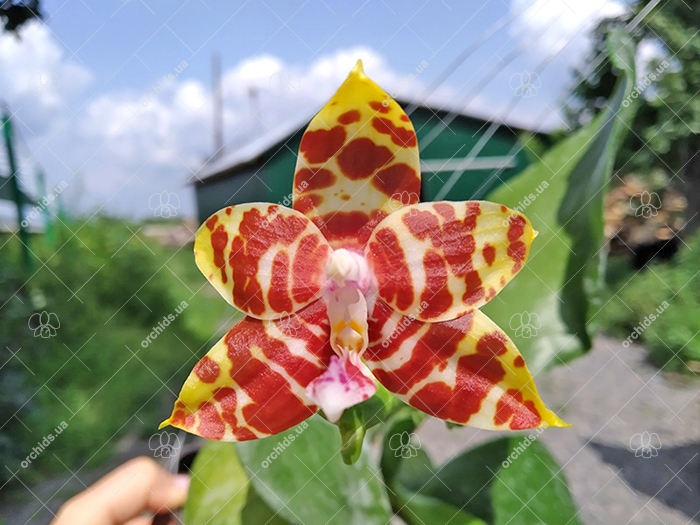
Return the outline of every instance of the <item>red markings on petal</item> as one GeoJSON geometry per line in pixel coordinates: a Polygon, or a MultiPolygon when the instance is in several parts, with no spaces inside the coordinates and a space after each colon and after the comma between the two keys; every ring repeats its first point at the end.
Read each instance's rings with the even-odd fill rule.
{"type": "Polygon", "coordinates": [[[446,312],[452,306],[453,298],[448,288],[446,263],[441,255],[433,249],[426,252],[423,258],[423,264],[426,278],[425,287],[421,295],[421,304],[427,303],[427,307],[422,310],[421,315],[427,319],[434,319],[446,312]]]}
{"type": "Polygon", "coordinates": [[[514,360],[514,366],[517,367],[523,367],[525,366],[525,362],[522,356],[520,355],[518,355],[514,360]]]}
{"type": "Polygon", "coordinates": [[[313,219],[313,221],[319,228],[322,232],[324,236],[331,244],[335,248],[346,244],[359,249],[363,248],[367,242],[375,227],[386,217],[386,213],[380,210],[374,210],[371,215],[361,211],[344,212],[340,211],[327,214],[313,219]]]}
{"type": "MultiPolygon", "coordinates": [[[[233,298],[234,304],[245,311],[258,315],[262,314],[265,310],[265,303],[261,286],[257,278],[260,260],[268,251],[270,247],[278,243],[289,245],[296,240],[306,227],[306,223],[300,217],[293,215],[284,215],[276,213],[278,206],[270,206],[267,213],[273,217],[269,222],[267,217],[262,216],[259,209],[253,208],[244,213],[239,227],[239,235],[234,237],[229,262],[233,270],[233,298]]],[[[274,280],[282,277],[285,271],[279,260],[277,266],[272,270],[277,270],[278,274],[272,276],[273,284],[268,295],[268,300],[273,299],[274,280]]],[[[277,303],[277,307],[283,308],[288,305],[288,309],[279,311],[291,311],[291,304],[281,304],[277,303]]],[[[276,282],[287,282],[283,279],[276,282]]]]}
{"type": "Polygon", "coordinates": [[[410,120],[408,116],[404,114],[400,116],[400,120],[404,121],[405,122],[410,122],[410,120]]]}
{"type": "MultiPolygon", "coordinates": [[[[213,254],[213,259],[214,263],[220,270],[222,283],[226,284],[228,279],[226,268],[226,261],[224,255],[224,251],[227,247],[228,243],[228,235],[223,225],[220,225],[216,230],[212,232],[211,239],[213,254]]],[[[211,220],[206,223],[208,228],[211,220]]],[[[215,215],[213,218],[217,218],[215,215]]]]}
{"type": "Polygon", "coordinates": [[[217,215],[213,215],[205,223],[207,227],[210,231],[213,231],[215,226],[216,226],[218,220],[218,216],[217,215]]]}
{"type": "Polygon", "coordinates": [[[541,417],[533,401],[528,400],[523,402],[522,392],[512,389],[504,393],[497,403],[496,410],[494,417],[494,422],[499,425],[506,423],[511,419],[509,426],[512,430],[519,430],[537,427],[541,422],[541,417]]]}
{"type": "Polygon", "coordinates": [[[367,361],[381,361],[388,358],[398,350],[404,341],[410,338],[423,326],[423,322],[418,322],[410,317],[406,316],[401,317],[393,328],[389,336],[391,338],[385,341],[385,335],[382,330],[392,317],[395,311],[380,299],[375,302],[375,306],[371,316],[371,321],[368,325],[368,335],[369,347],[363,356],[367,361]]]}
{"type": "Polygon", "coordinates": [[[505,372],[499,361],[480,354],[473,354],[458,358],[455,387],[451,388],[444,382],[428,383],[410,398],[409,403],[413,406],[433,416],[454,421],[460,423],[467,423],[472,415],[477,413],[481,408],[481,404],[495,384],[505,377],[505,372]]]}
{"type": "Polygon", "coordinates": [[[389,105],[387,103],[386,107],[382,102],[370,101],[369,105],[374,111],[385,114],[389,113],[390,109],[389,105]]]}
{"type": "Polygon", "coordinates": [[[358,110],[351,110],[346,112],[341,115],[337,119],[339,123],[344,125],[348,125],[352,123],[360,121],[361,115],[358,110]]]}
{"type": "Polygon", "coordinates": [[[506,346],[507,340],[506,336],[503,333],[496,331],[481,336],[477,343],[476,348],[477,352],[490,357],[504,354],[507,350],[506,346]]]}
{"type": "Polygon", "coordinates": [[[199,425],[197,429],[198,434],[206,439],[219,440],[223,438],[225,431],[225,425],[216,408],[213,404],[206,402],[201,405],[198,410],[199,420],[199,425]]]}
{"type": "Polygon", "coordinates": [[[474,270],[470,270],[465,276],[466,291],[463,296],[463,301],[468,304],[474,304],[480,301],[485,295],[485,291],[483,287],[481,278],[478,272],[474,270]]]}
{"type": "Polygon", "coordinates": [[[285,312],[290,313],[293,308],[293,303],[287,292],[289,288],[289,256],[284,252],[278,252],[275,256],[272,263],[271,285],[268,291],[268,302],[273,310],[280,313],[285,312]]]}
{"type": "Polygon", "coordinates": [[[335,175],[329,170],[322,168],[313,169],[305,168],[298,171],[295,175],[294,182],[300,193],[310,192],[330,187],[335,183],[336,179],[335,175]]]}
{"type": "Polygon", "coordinates": [[[396,232],[389,228],[383,228],[375,233],[375,240],[369,244],[369,263],[379,284],[379,292],[381,297],[391,304],[395,304],[397,308],[404,310],[411,306],[414,299],[412,277],[407,265],[404,252],[401,246],[396,232]]]}
{"type": "Polygon", "coordinates": [[[492,266],[495,260],[496,252],[495,247],[486,242],[482,250],[483,255],[486,262],[490,266],[492,266]]]}
{"type": "Polygon", "coordinates": [[[305,157],[308,163],[313,164],[320,164],[326,162],[338,152],[345,142],[346,138],[346,134],[345,129],[341,126],[336,126],[329,130],[320,129],[313,131],[307,131],[303,136],[300,145],[300,151],[305,157]]]}
{"type": "Polygon", "coordinates": [[[318,207],[323,201],[323,197],[319,194],[310,194],[297,197],[294,201],[293,208],[301,213],[306,214],[312,210],[318,207]]]}
{"type": "Polygon", "coordinates": [[[433,205],[434,209],[445,219],[451,220],[455,218],[455,210],[453,206],[447,203],[443,202],[438,202],[433,205]]]}
{"type": "Polygon", "coordinates": [[[414,237],[420,240],[424,240],[430,238],[433,246],[438,247],[442,245],[442,232],[440,224],[436,215],[428,211],[420,210],[413,213],[407,213],[402,216],[402,221],[414,237]]]}
{"type": "Polygon", "coordinates": [[[467,210],[464,222],[465,226],[469,232],[475,229],[478,216],[481,214],[480,203],[477,201],[469,201],[467,204],[467,210]]]}
{"type": "Polygon", "coordinates": [[[345,175],[352,180],[359,180],[371,176],[374,172],[383,167],[393,158],[393,154],[386,146],[378,146],[370,138],[359,138],[351,141],[343,148],[337,158],[338,164],[345,175]]]}
{"type": "MultiPolygon", "coordinates": [[[[258,357],[261,348],[266,358],[282,366],[289,376],[302,387],[322,373],[323,368],[298,354],[298,348],[294,355],[284,341],[270,337],[264,327],[263,322],[247,318],[229,332],[225,338],[228,358],[231,362],[231,377],[246,393],[252,401],[241,408],[246,424],[263,433],[272,434],[280,432],[304,420],[315,412],[315,407],[306,406],[293,391],[287,379],[258,357]]],[[[299,341],[306,341],[306,351],[323,356],[323,360],[327,361],[333,353],[328,342],[327,330],[319,337],[304,327],[306,318],[304,313],[307,309],[314,316],[317,310],[325,312],[325,306],[318,301],[299,313],[299,330],[296,337],[299,341]]]]}
{"type": "Polygon", "coordinates": [[[200,380],[205,383],[214,383],[219,376],[220,372],[220,368],[217,363],[207,356],[205,356],[194,366],[194,372],[200,380]]]}
{"type": "MultiPolygon", "coordinates": [[[[386,388],[395,393],[402,394],[408,394],[414,386],[429,376],[434,369],[444,370],[449,360],[457,351],[458,345],[464,333],[468,332],[471,326],[472,316],[469,314],[451,323],[437,323],[429,325],[429,329],[417,342],[411,352],[410,358],[397,367],[389,371],[373,367],[373,372],[377,378],[386,388]]],[[[387,350],[374,347],[369,348],[365,353],[368,361],[382,361],[387,350]]],[[[387,348],[391,354],[397,351],[402,341],[392,338],[387,348]]],[[[414,320],[411,325],[414,334],[424,323],[414,320]]]]}
{"type": "Polygon", "coordinates": [[[517,273],[522,267],[522,262],[526,256],[527,248],[525,244],[521,241],[517,241],[508,246],[508,253],[509,257],[515,261],[515,263],[512,269],[513,274],[517,273]]]}
{"type": "Polygon", "coordinates": [[[509,226],[507,235],[510,242],[513,242],[519,239],[523,234],[525,229],[526,223],[524,217],[517,215],[519,216],[512,217],[509,221],[509,226]]]}
{"type": "Polygon", "coordinates": [[[409,196],[410,202],[402,202],[403,205],[414,204],[418,202],[421,186],[420,178],[413,168],[406,164],[402,163],[398,163],[379,171],[372,179],[371,184],[387,196],[392,197],[406,192],[409,196]]]}
{"type": "Polygon", "coordinates": [[[317,235],[308,235],[301,240],[294,256],[292,279],[292,294],[294,301],[301,303],[305,303],[312,299],[324,284],[325,270],[326,262],[329,251],[329,246],[321,241],[317,235]]]}
{"type": "Polygon", "coordinates": [[[415,132],[411,129],[395,126],[391,120],[379,117],[372,118],[372,127],[380,133],[390,135],[392,142],[397,145],[403,147],[415,147],[417,143],[415,132]]]}
{"type": "Polygon", "coordinates": [[[524,233],[526,224],[525,218],[519,215],[510,218],[508,232],[507,236],[510,243],[508,247],[508,255],[515,263],[512,269],[512,274],[516,273],[522,268],[522,264],[527,254],[527,247],[523,241],[519,240],[524,233]]]}

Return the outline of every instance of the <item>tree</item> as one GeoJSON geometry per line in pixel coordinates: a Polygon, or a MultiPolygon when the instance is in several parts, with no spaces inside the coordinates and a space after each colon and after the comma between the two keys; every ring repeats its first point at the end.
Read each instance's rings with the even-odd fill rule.
{"type": "Polygon", "coordinates": [[[41,18],[41,14],[39,10],[39,0],[7,0],[0,4],[0,19],[4,25],[6,31],[11,31],[16,33],[21,26],[28,21],[34,18],[41,18]]]}
{"type": "MultiPolygon", "coordinates": [[[[700,98],[695,97],[700,91],[700,62],[696,59],[700,54],[700,12],[682,0],[659,1],[644,17],[634,36],[644,49],[651,50],[651,58],[645,67],[640,65],[641,74],[636,87],[638,102],[637,114],[616,163],[616,170],[623,172],[649,173],[654,170],[663,170],[672,184],[680,185],[687,200],[685,235],[694,231],[700,224],[700,98]]],[[[641,0],[631,6],[625,17],[603,20],[593,33],[594,44],[589,62],[595,67],[593,71],[583,69],[575,71],[574,99],[568,109],[569,117],[573,124],[580,125],[588,120],[601,109],[601,105],[612,91],[616,76],[610,61],[597,64],[594,59],[605,49],[605,36],[611,28],[626,25],[657,0],[641,0]]]]}

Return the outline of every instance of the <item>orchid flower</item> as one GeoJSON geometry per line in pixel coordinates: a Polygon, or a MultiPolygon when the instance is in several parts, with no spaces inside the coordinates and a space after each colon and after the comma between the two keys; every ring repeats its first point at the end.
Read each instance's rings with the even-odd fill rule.
{"type": "Polygon", "coordinates": [[[451,422],[494,430],[566,426],[541,400],[522,356],[507,335],[480,310],[522,269],[536,233],[524,214],[487,201],[418,203],[421,184],[416,132],[401,107],[365,75],[360,61],[337,92],[312,121],[302,138],[294,177],[293,210],[276,204],[257,203],[229,206],[210,217],[196,234],[194,250],[197,266],[226,301],[247,314],[196,365],[182,388],[170,417],[161,426],[170,425],[213,440],[244,441],[276,434],[298,424],[321,409],[328,421],[337,422],[344,410],[372,397],[379,383],[406,403],[430,415],[451,422]]]}

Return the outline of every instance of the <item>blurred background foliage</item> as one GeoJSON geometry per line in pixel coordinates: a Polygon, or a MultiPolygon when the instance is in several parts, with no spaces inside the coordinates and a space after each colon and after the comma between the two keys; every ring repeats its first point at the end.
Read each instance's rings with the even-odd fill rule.
{"type": "MultiPolygon", "coordinates": [[[[41,454],[26,473],[37,478],[83,467],[92,468],[113,454],[121,439],[131,434],[149,437],[166,410],[163,397],[178,390],[196,361],[232,311],[205,293],[194,294],[180,316],[145,348],[140,343],[168,314],[175,314],[183,299],[207,283],[194,264],[190,249],[171,250],[133,235],[141,226],[105,217],[96,217],[89,221],[58,222],[52,243],[46,236],[34,236],[32,246],[34,269],[30,273],[17,267],[19,242],[10,242],[0,253],[0,302],[0,342],[3,348],[20,349],[5,364],[0,379],[0,395],[3,411],[11,420],[0,431],[0,450],[7,464],[18,465],[42,439],[64,421],[69,424],[63,438],[52,442],[49,453],[41,454]],[[26,323],[32,314],[47,310],[56,314],[60,324],[54,337],[36,336],[26,323]]],[[[10,475],[5,469],[0,478],[10,475]]]]}

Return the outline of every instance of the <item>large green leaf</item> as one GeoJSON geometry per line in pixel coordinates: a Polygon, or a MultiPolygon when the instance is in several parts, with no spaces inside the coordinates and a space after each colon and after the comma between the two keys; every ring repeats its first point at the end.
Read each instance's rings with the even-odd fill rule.
{"type": "Polygon", "coordinates": [[[605,188],[609,181],[615,154],[632,113],[633,105],[626,101],[634,80],[634,43],[623,30],[615,30],[609,37],[610,58],[622,73],[614,92],[603,111],[588,125],[554,147],[521,174],[489,195],[489,199],[523,211],[540,234],[531,249],[530,257],[521,274],[493,301],[483,309],[497,323],[514,331],[527,319],[535,330],[523,330],[524,335],[538,334],[534,337],[513,337],[534,372],[574,357],[591,348],[590,321],[595,314],[605,251],[602,247],[603,225],[603,200],[605,188]]]}
{"type": "Polygon", "coordinates": [[[304,525],[324,525],[328,523],[339,523],[386,524],[390,519],[388,497],[366,453],[361,455],[353,465],[345,465],[340,454],[340,437],[336,427],[318,416],[314,416],[297,427],[277,436],[238,444],[237,449],[257,492],[269,507],[289,522],[304,525]]]}
{"type": "Polygon", "coordinates": [[[244,525],[289,525],[290,522],[283,519],[277,512],[273,511],[254,489],[251,487],[248,492],[248,499],[242,513],[242,520],[244,525]]]}
{"type": "Polygon", "coordinates": [[[397,413],[388,424],[384,436],[381,461],[382,474],[387,487],[393,511],[409,525],[448,525],[486,525],[484,521],[447,502],[420,492],[436,469],[425,451],[417,440],[413,441],[413,432],[425,415],[407,406],[407,410],[397,413]]]}
{"type": "Polygon", "coordinates": [[[184,512],[184,521],[186,525],[239,525],[243,523],[241,513],[246,503],[249,490],[249,479],[237,456],[234,446],[228,443],[208,442],[198,453],[193,464],[192,470],[191,483],[184,512]]]}
{"type": "Polygon", "coordinates": [[[470,450],[455,458],[436,471],[421,490],[421,494],[440,499],[493,525],[528,525],[536,523],[546,525],[580,525],[575,507],[560,468],[544,446],[537,441],[537,433],[499,439],[470,450]]]}
{"type": "Polygon", "coordinates": [[[401,518],[409,525],[487,525],[484,521],[467,513],[461,509],[441,500],[420,494],[412,493],[398,487],[397,494],[401,501],[401,518]]]}

